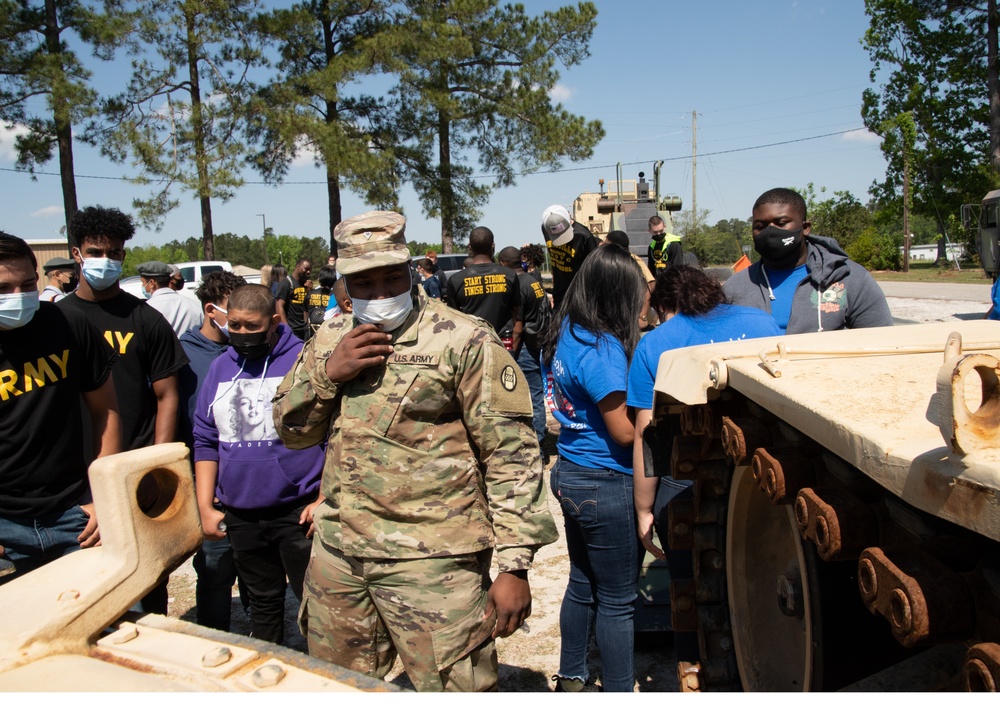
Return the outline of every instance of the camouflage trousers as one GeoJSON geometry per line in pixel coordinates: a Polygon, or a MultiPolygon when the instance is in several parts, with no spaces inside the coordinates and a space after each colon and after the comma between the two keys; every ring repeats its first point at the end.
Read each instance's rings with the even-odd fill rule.
{"type": "Polygon", "coordinates": [[[492,634],[496,617],[484,618],[492,550],[451,557],[402,560],[358,559],[325,544],[318,536],[313,539],[313,550],[305,578],[299,622],[312,656],[373,677],[384,678],[391,669],[398,654],[413,685],[419,691],[496,691],[498,680],[498,663],[492,634]]]}

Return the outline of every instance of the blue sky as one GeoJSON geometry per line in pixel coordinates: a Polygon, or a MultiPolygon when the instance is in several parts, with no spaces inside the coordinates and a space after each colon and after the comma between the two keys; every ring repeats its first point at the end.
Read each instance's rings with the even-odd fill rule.
{"type": "MultiPolygon", "coordinates": [[[[697,2],[678,0],[597,1],[599,12],[589,60],[563,72],[554,96],[570,111],[603,122],[607,134],[588,161],[564,165],[562,172],[521,177],[516,186],[494,192],[480,222],[493,230],[499,247],[539,241],[541,211],[553,202],[569,206],[580,192],[598,190],[598,179],[614,180],[616,162],[624,163],[624,178],[635,178],[640,169],[651,176],[653,161],[664,158],[663,192],[681,195],[685,210],[692,205],[691,112],[698,111],[697,206],[711,211],[710,221],[748,217],[753,201],[762,191],[781,185],[844,190],[864,200],[872,181],[883,179],[885,167],[877,139],[863,130],[815,139],[809,138],[861,128],[861,93],[869,84],[870,61],[859,41],[868,25],[862,0],[728,0],[697,2]],[[762,148],[749,148],[800,139],[809,140],[762,148]]],[[[229,203],[212,202],[215,231],[260,236],[263,215],[277,233],[326,236],[328,218],[322,172],[305,161],[291,170],[284,185],[246,184],[229,203]]],[[[15,173],[11,133],[0,126],[0,195],[4,196],[0,228],[28,239],[57,238],[63,222],[58,175],[40,175],[34,183],[27,175],[15,173]]],[[[77,179],[79,205],[103,204],[130,211],[132,198],[143,189],[113,178],[134,174],[135,169],[102,159],[94,149],[76,144],[77,175],[110,177],[77,179]]],[[[201,234],[197,199],[185,193],[180,207],[168,215],[162,231],[140,228],[132,245],[150,245],[201,234]]],[[[411,240],[438,242],[440,223],[423,218],[416,195],[406,189],[401,196],[411,240]]],[[[370,209],[356,196],[344,194],[344,217],[370,209]]],[[[567,3],[546,0],[528,0],[523,3],[532,14],[567,3]]],[[[94,75],[109,82],[122,79],[106,68],[94,75]]],[[[56,159],[40,170],[58,173],[56,159]]],[[[260,182],[260,177],[248,169],[245,180],[260,182]]]]}

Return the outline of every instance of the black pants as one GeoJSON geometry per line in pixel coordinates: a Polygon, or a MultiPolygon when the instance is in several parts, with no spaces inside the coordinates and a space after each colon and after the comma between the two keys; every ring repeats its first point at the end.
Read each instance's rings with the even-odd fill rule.
{"type": "Polygon", "coordinates": [[[284,637],[284,604],[286,589],[286,578],[296,597],[301,601],[304,576],[309,560],[312,542],[306,535],[309,524],[298,524],[302,511],[309,501],[263,509],[228,509],[224,519],[235,559],[236,569],[248,591],[251,611],[252,636],[282,645],[284,637]]]}

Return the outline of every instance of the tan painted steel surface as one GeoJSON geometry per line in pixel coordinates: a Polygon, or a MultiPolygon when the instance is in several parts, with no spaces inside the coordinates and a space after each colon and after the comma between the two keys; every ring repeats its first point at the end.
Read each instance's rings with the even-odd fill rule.
{"type": "Polygon", "coordinates": [[[322,691],[397,690],[393,686],[275,645],[157,616],[129,612],[129,608],[198,547],[202,536],[187,448],[179,443],[155,446],[101,459],[90,467],[90,479],[103,545],[72,553],[0,587],[0,691],[322,691]]]}
{"type": "Polygon", "coordinates": [[[994,389],[977,414],[981,393],[978,380],[989,381],[990,367],[1000,355],[1000,322],[968,321],[777,337],[688,348],[664,353],[658,366],[654,411],[671,404],[702,404],[715,399],[727,388],[737,391],[853,465],[911,505],[1000,542],[1000,430],[982,431],[990,422],[989,413],[1000,408],[1000,395],[994,389]],[[983,355],[969,361],[961,380],[944,380],[958,389],[958,395],[938,389],[939,373],[950,374],[956,369],[955,357],[945,366],[945,349],[951,332],[961,333],[961,356],[983,355]],[[948,432],[956,428],[978,433],[964,455],[949,445],[948,432]],[[980,366],[985,378],[969,366],[980,366]],[[964,401],[967,408],[952,407],[964,401]]]}

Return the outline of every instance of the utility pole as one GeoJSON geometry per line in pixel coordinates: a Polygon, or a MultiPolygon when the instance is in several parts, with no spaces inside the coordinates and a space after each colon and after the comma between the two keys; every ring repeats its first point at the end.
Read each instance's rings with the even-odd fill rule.
{"type": "Polygon", "coordinates": [[[904,147],[904,151],[903,155],[904,161],[903,202],[903,220],[904,242],[903,264],[902,268],[904,273],[909,273],[909,255],[911,244],[911,239],[909,222],[910,202],[910,196],[909,173],[910,165],[908,147],[904,147]]]}
{"type": "Polygon", "coordinates": [[[266,233],[267,229],[266,224],[266,218],[265,214],[255,214],[262,218],[262,237],[264,260],[265,264],[269,263],[266,242],[266,233]]]}
{"type": "Polygon", "coordinates": [[[697,202],[697,135],[696,112],[694,109],[692,112],[692,225],[696,230],[698,221],[697,202]]]}

